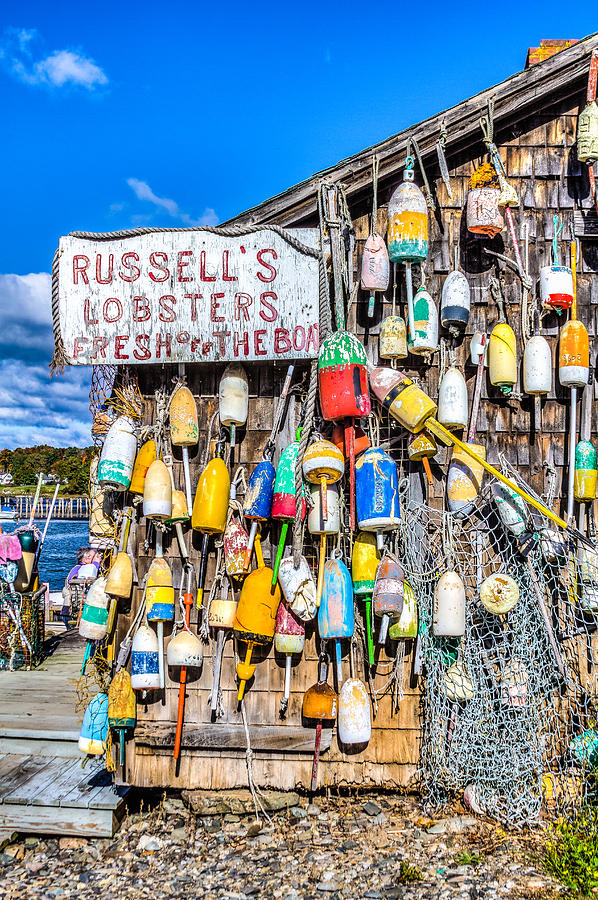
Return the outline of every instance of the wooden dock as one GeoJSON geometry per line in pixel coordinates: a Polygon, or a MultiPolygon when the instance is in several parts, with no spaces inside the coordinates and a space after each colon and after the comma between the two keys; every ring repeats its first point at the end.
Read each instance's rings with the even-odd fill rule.
{"type": "Polygon", "coordinates": [[[38,669],[0,672],[0,829],[24,832],[96,837],[111,836],[117,828],[124,813],[124,795],[128,789],[115,787],[101,759],[91,761],[83,768],[83,757],[77,746],[80,724],[75,713],[75,687],[84,650],[84,642],[74,630],[54,638],[50,654],[38,669]]]}
{"type": "MultiPolygon", "coordinates": [[[[84,520],[89,518],[90,502],[89,497],[85,495],[69,497],[57,497],[52,518],[60,520],[67,519],[84,520]]],[[[18,520],[21,521],[29,518],[33,499],[33,495],[26,494],[22,495],[14,495],[13,499],[16,501],[16,511],[18,520]]],[[[51,502],[51,496],[41,496],[38,501],[36,512],[36,518],[46,518],[51,502]]]]}

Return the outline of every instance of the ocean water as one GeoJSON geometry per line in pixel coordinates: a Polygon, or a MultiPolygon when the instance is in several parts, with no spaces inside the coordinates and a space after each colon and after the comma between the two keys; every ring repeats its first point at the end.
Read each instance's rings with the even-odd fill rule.
{"type": "MultiPolygon", "coordinates": [[[[76,552],[79,547],[88,545],[89,539],[89,524],[87,520],[52,520],[48,528],[40,559],[40,581],[50,583],[50,590],[62,590],[67,574],[76,563],[76,552]]],[[[2,529],[5,534],[13,531],[17,524],[10,522],[2,522],[2,529]]],[[[43,532],[45,521],[36,519],[35,524],[43,532]]]]}

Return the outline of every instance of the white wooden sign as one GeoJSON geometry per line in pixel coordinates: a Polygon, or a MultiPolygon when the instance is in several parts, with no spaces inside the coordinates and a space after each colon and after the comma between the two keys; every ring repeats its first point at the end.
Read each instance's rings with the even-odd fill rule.
{"type": "MultiPolygon", "coordinates": [[[[69,365],[185,363],[230,360],[284,360],[318,357],[318,259],[296,249],[278,232],[268,230],[234,237],[199,231],[160,232],[107,241],[80,238],[70,235],[59,239],[58,312],[60,332],[69,365]]],[[[310,248],[318,247],[318,229],[295,229],[288,232],[310,248]]]]}

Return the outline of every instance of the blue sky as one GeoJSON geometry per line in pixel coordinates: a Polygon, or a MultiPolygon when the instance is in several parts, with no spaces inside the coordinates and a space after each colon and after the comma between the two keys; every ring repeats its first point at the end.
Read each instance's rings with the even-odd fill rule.
{"type": "Polygon", "coordinates": [[[522,68],[528,47],[547,37],[583,37],[598,28],[589,5],[571,7],[564,16],[562,3],[500,5],[501,22],[492,21],[489,7],[464,1],[457,14],[447,3],[422,6],[386,3],[265,3],[105,2],[101,4],[25,2],[3,5],[0,15],[0,94],[4,127],[0,150],[3,206],[0,251],[0,447],[46,442],[61,445],[88,443],[88,369],[78,369],[50,382],[46,372],[51,353],[49,270],[59,236],[73,230],[108,231],[140,224],[169,226],[219,223],[331,164],[501,80],[522,68]]]}

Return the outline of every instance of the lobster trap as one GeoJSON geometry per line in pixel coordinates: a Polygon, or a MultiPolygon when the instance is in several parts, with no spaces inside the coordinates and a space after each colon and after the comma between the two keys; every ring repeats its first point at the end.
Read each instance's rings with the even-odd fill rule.
{"type": "Polygon", "coordinates": [[[421,777],[427,801],[435,808],[443,804],[455,792],[462,792],[469,808],[517,827],[536,819],[543,805],[548,809],[559,810],[579,807],[590,782],[586,777],[598,762],[598,734],[596,716],[598,646],[595,639],[598,579],[597,554],[555,532],[547,519],[526,509],[520,521],[506,524],[499,510],[501,498],[495,482],[487,486],[460,516],[405,498],[401,542],[405,577],[415,592],[419,608],[420,651],[425,675],[422,703],[421,777]],[[456,572],[465,587],[465,625],[462,637],[441,637],[435,634],[436,592],[441,575],[456,572]],[[484,586],[496,577],[513,592],[493,605],[484,586]]]}
{"type": "Polygon", "coordinates": [[[0,595],[0,669],[32,668],[40,664],[43,658],[43,646],[45,638],[45,606],[44,601],[45,585],[42,590],[27,594],[11,593],[4,589],[0,595]]]}

